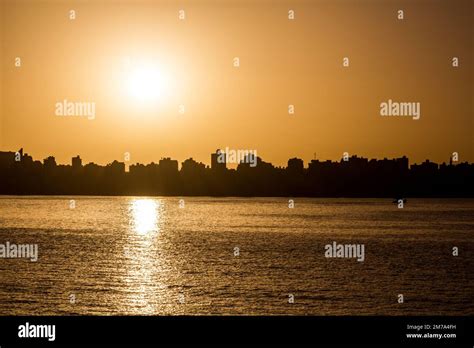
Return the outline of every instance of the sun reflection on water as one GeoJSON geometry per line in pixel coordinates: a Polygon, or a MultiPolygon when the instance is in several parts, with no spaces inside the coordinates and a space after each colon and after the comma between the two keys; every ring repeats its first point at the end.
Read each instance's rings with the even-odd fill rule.
{"type": "Polygon", "coordinates": [[[157,281],[156,273],[161,274],[162,268],[158,246],[159,234],[162,229],[162,225],[164,221],[165,209],[163,201],[159,199],[145,198],[134,198],[129,203],[128,209],[129,231],[126,243],[124,247],[125,259],[124,265],[126,270],[123,281],[128,284],[128,297],[125,305],[127,311],[139,314],[154,314],[157,310],[158,298],[157,287],[161,286],[157,281]]]}
{"type": "Polygon", "coordinates": [[[159,206],[157,206],[161,203],[151,199],[134,199],[131,204],[131,222],[133,226],[133,230],[138,234],[142,235],[146,235],[151,233],[155,233],[159,232],[159,206]]]}

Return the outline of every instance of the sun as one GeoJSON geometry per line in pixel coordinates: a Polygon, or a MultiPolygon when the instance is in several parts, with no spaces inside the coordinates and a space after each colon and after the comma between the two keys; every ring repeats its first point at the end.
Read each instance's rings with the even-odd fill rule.
{"type": "Polygon", "coordinates": [[[167,94],[168,80],[166,74],[156,66],[149,64],[143,65],[134,66],[129,70],[126,85],[129,95],[140,102],[151,102],[160,100],[167,94]]]}

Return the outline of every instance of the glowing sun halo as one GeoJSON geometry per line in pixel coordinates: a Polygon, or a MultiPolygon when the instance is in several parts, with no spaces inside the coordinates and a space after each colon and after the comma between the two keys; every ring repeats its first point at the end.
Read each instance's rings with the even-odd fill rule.
{"type": "Polygon", "coordinates": [[[128,94],[139,101],[155,101],[162,97],[165,94],[167,86],[167,80],[165,75],[154,66],[142,66],[133,67],[129,72],[127,84],[128,94]]]}

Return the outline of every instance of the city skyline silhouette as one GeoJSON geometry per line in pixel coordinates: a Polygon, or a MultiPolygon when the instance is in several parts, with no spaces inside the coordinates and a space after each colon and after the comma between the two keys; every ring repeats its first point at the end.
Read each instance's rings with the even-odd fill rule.
{"type": "Polygon", "coordinates": [[[370,159],[347,154],[339,161],[312,159],[306,167],[303,160],[295,157],[288,160],[286,167],[276,167],[254,154],[250,153],[238,163],[236,168],[227,168],[227,162],[222,163],[218,158],[224,153],[219,150],[211,154],[211,166],[195,161],[192,157],[183,161],[180,166],[178,161],[167,157],[161,158],[158,162],[130,164],[127,172],[126,163],[115,160],[103,166],[91,162],[84,165],[79,155],[72,158],[70,165],[58,164],[52,155],[40,162],[21,150],[14,152],[0,152],[0,194],[89,195],[129,195],[212,196],[341,197],[460,197],[474,197],[474,164],[466,162],[437,164],[428,160],[418,164],[410,164],[407,156],[391,159],[370,159]]]}

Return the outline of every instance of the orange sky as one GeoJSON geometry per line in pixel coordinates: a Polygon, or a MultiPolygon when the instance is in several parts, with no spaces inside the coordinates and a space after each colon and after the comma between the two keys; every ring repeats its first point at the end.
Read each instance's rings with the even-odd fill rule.
{"type": "Polygon", "coordinates": [[[288,158],[296,156],[308,161],[315,156],[322,159],[340,159],[343,152],[374,158],[408,156],[413,163],[428,159],[447,162],[452,152],[458,152],[461,161],[474,162],[473,129],[473,1],[350,1],[241,1],[5,1],[1,2],[1,87],[0,150],[15,150],[22,147],[37,160],[53,154],[60,163],[70,163],[70,157],[80,154],[84,161],[104,164],[116,159],[122,160],[125,152],[131,153],[131,163],[157,161],[165,155],[182,161],[189,156],[209,164],[210,153],[218,148],[253,149],[264,159],[278,165],[285,165],[288,158]],[[155,67],[162,80],[159,98],[144,101],[129,94],[131,67],[143,65],[155,67]],[[421,119],[380,117],[380,103],[389,100],[421,103],[421,119]],[[95,120],[84,117],[59,117],[55,115],[55,104],[64,100],[94,102],[96,106],[95,120]],[[452,56],[459,57],[460,67],[452,68],[452,56]],[[350,57],[350,67],[342,67],[342,57],[350,57]],[[398,9],[404,9],[405,20],[397,20],[398,9]],[[288,115],[288,104],[295,104],[295,115],[288,115]],[[179,9],[185,10],[186,20],[178,20],[179,9]],[[288,20],[288,9],[295,10],[295,20],[288,20]],[[240,68],[233,67],[233,57],[240,57],[240,68]],[[76,20],[69,20],[70,9],[76,10],[76,20]],[[21,67],[15,67],[15,57],[21,57],[21,67]],[[177,112],[180,104],[185,106],[184,115],[177,112]]]}

